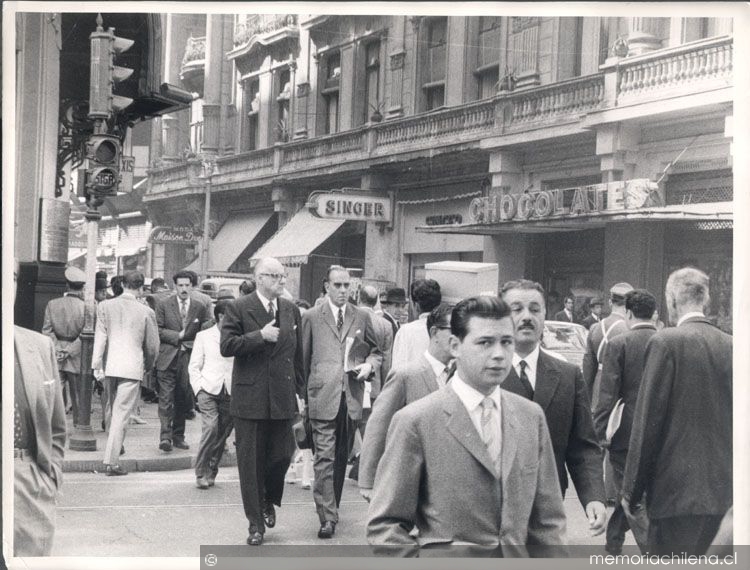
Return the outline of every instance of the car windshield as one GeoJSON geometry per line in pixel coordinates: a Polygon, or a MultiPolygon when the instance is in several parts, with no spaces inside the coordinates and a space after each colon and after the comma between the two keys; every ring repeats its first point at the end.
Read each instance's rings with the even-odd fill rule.
{"type": "Polygon", "coordinates": [[[543,341],[545,348],[555,351],[585,351],[585,328],[574,325],[567,325],[563,323],[551,323],[547,322],[545,326],[543,341]]]}

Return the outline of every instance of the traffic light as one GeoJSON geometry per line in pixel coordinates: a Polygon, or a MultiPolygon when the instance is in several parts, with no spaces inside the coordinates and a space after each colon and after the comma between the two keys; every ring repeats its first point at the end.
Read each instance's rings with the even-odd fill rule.
{"type": "Polygon", "coordinates": [[[120,180],[121,141],[115,136],[104,134],[92,134],[86,144],[86,158],[88,162],[85,175],[85,191],[90,196],[116,196],[120,180]]]}
{"type": "Polygon", "coordinates": [[[100,13],[97,18],[97,28],[90,36],[90,54],[91,52],[89,107],[88,117],[94,119],[108,119],[133,103],[133,99],[116,95],[114,91],[117,84],[129,78],[134,70],[115,65],[115,58],[132,47],[135,41],[114,36],[114,27],[104,31],[102,26],[103,21],[100,13]]]}

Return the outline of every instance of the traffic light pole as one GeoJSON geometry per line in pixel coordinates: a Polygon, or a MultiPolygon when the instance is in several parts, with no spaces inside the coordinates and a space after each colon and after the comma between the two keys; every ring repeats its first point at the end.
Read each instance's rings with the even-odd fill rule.
{"type": "Polygon", "coordinates": [[[203,236],[201,242],[201,267],[202,279],[207,277],[209,257],[209,231],[212,184],[212,180],[215,164],[213,157],[206,157],[202,165],[204,170],[205,184],[205,204],[204,213],[203,236]]]}

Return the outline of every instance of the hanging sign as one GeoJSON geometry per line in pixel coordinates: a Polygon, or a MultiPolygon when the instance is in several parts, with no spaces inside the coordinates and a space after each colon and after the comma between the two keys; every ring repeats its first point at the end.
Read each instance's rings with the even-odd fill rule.
{"type": "Polygon", "coordinates": [[[198,243],[202,233],[191,227],[179,227],[157,226],[152,229],[148,239],[148,243],[159,244],[190,244],[194,245],[198,243]]]}
{"type": "Polygon", "coordinates": [[[392,219],[391,197],[378,196],[368,193],[320,192],[310,194],[307,204],[312,214],[320,218],[353,220],[386,223],[391,223],[392,219]]]}

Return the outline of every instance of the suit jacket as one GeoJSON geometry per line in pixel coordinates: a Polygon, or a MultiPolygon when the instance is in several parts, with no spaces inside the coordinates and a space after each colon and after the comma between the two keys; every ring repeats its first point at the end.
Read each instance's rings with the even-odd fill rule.
{"type": "MultiPolygon", "coordinates": [[[[551,356],[540,350],[537,366],[536,381],[533,401],[539,404],[544,412],[552,441],[559,480],[559,485],[564,495],[568,481],[566,466],[574,483],[579,499],[584,507],[591,501],[605,502],[601,454],[593,426],[590,409],[590,405],[580,370],[577,366],[551,356]]],[[[513,367],[501,387],[506,390],[519,394],[523,394],[523,388],[513,367]]]]}
{"type": "Polygon", "coordinates": [[[568,317],[567,313],[563,310],[561,310],[554,315],[554,320],[558,321],[576,323],[575,315],[571,318],[568,317]]]}
{"type": "Polygon", "coordinates": [[[211,317],[208,307],[195,297],[191,295],[187,318],[188,324],[185,337],[180,340],[179,334],[183,327],[178,298],[176,293],[158,303],[155,310],[159,333],[159,338],[161,342],[158,358],[156,364],[157,370],[163,371],[169,368],[181,346],[191,346],[196,334],[200,331],[201,325],[211,317]]]}
{"type": "Polygon", "coordinates": [[[600,322],[600,318],[598,321],[592,314],[590,314],[582,320],[581,323],[587,330],[591,328],[596,323],[600,322]]]}
{"type": "Polygon", "coordinates": [[[19,367],[27,397],[36,439],[36,463],[40,470],[52,480],[58,490],[62,483],[62,470],[65,444],[67,435],[64,404],[54,348],[50,339],[42,334],[14,325],[14,345],[19,367]]]}
{"type": "Polygon", "coordinates": [[[635,505],[646,492],[647,512],[652,519],[689,515],[723,515],[733,503],[732,450],[732,337],[720,330],[703,317],[693,317],[677,327],[665,329],[654,334],[647,344],[642,382],[636,405],[623,482],[623,494],[635,505]]]}
{"type": "Polygon", "coordinates": [[[302,319],[303,356],[304,374],[306,381],[306,398],[310,418],[320,420],[334,420],[338,412],[342,390],[345,393],[349,416],[354,420],[361,420],[364,383],[344,372],[344,357],[347,337],[356,338],[370,345],[371,351],[366,360],[372,366],[373,372],[382,365],[382,355],[377,343],[370,317],[366,312],[347,302],[343,327],[339,334],[329,301],[324,302],[305,313],[302,319]]]}
{"type": "Polygon", "coordinates": [[[382,365],[375,370],[371,383],[371,398],[374,399],[378,397],[382,390],[385,381],[390,370],[391,362],[391,354],[394,336],[391,324],[384,318],[374,312],[371,308],[365,307],[360,308],[369,314],[373,328],[373,332],[379,348],[382,354],[382,365]]]}
{"type": "Polygon", "coordinates": [[[541,408],[521,397],[501,390],[502,441],[501,446],[502,473],[498,480],[487,449],[460,399],[449,386],[407,406],[395,414],[387,438],[385,452],[379,465],[368,515],[367,538],[371,545],[412,547],[403,554],[419,554],[418,547],[464,544],[502,545],[504,556],[523,554],[523,545],[561,545],[565,543],[565,515],[548,431],[541,408]],[[420,534],[416,538],[408,533],[415,524],[420,534]]]}
{"type": "Polygon", "coordinates": [[[372,489],[378,464],[384,451],[387,431],[395,413],[407,405],[420,399],[439,389],[439,387],[434,371],[424,355],[420,355],[419,359],[403,368],[391,370],[379,397],[373,406],[372,413],[368,420],[364,438],[361,449],[358,483],[360,488],[372,489]]]}
{"type": "Polygon", "coordinates": [[[81,366],[81,342],[79,337],[84,327],[84,302],[81,296],[67,293],[64,297],[50,300],[46,307],[45,312],[42,333],[50,337],[54,344],[56,352],[61,349],[67,352],[68,357],[57,362],[58,370],[80,374],[81,366]]]}
{"type": "Polygon", "coordinates": [[[104,369],[105,376],[142,380],[145,372],[151,370],[159,353],[160,345],[158,329],[154,312],[147,306],[128,294],[123,294],[112,299],[101,302],[97,305],[97,316],[92,363],[92,369],[104,369]]]}
{"type": "Polygon", "coordinates": [[[595,395],[595,384],[599,370],[600,363],[598,357],[599,347],[603,340],[603,333],[602,326],[609,331],[608,338],[608,342],[618,335],[628,331],[627,325],[623,317],[617,314],[611,314],[600,322],[600,324],[591,328],[587,340],[587,349],[582,362],[583,373],[583,377],[587,387],[589,399],[593,402],[597,399],[598,395],[595,395]],[[621,323],[615,325],[618,320],[621,323]]]}
{"type": "Polygon", "coordinates": [[[302,358],[301,320],[299,309],[291,302],[283,298],[277,299],[279,336],[276,343],[267,342],[262,339],[261,329],[274,318],[262,304],[257,291],[228,303],[221,329],[221,355],[227,357],[233,356],[235,360],[232,375],[232,393],[230,412],[233,416],[249,419],[292,419],[297,409],[295,393],[302,396],[304,385],[302,358]]]}
{"type": "Polygon", "coordinates": [[[620,427],[613,437],[610,446],[610,451],[625,451],[628,447],[636,402],[641,382],[644,366],[646,345],[656,331],[654,325],[638,326],[638,327],[618,336],[608,343],[603,356],[603,366],[599,394],[599,399],[594,412],[594,427],[600,442],[605,442],[608,420],[617,400],[623,398],[624,406],[620,427]]]}

